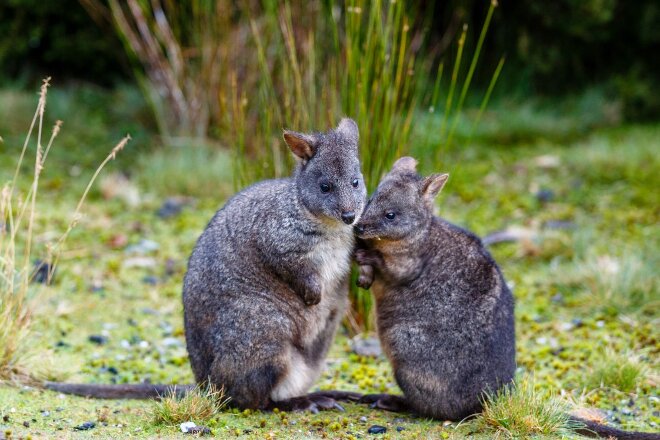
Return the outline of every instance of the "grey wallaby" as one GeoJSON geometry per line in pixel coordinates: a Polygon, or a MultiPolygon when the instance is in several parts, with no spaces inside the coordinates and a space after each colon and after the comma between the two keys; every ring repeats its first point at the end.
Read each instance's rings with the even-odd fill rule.
{"type": "MultiPolygon", "coordinates": [[[[385,394],[367,395],[361,400],[378,408],[396,411],[411,410],[421,415],[444,420],[460,420],[481,411],[484,392],[495,392],[513,381],[515,370],[514,300],[498,266],[478,238],[473,234],[434,215],[434,199],[448,179],[448,174],[436,174],[423,178],[416,172],[416,159],[404,157],[397,161],[370,198],[362,217],[355,227],[358,243],[355,258],[360,267],[359,286],[372,289],[376,302],[378,333],[384,350],[391,363],[397,383],[404,393],[404,397],[385,394]]],[[[590,421],[575,418],[585,426],[578,433],[630,439],[659,438],[654,434],[625,432],[590,421]]]]}
{"type": "MultiPolygon", "coordinates": [[[[324,359],[348,304],[348,277],[354,244],[353,225],[359,218],[366,202],[366,188],[362,177],[358,153],[358,127],[353,120],[344,118],[336,128],[324,133],[303,134],[291,131],[284,131],[284,140],[299,160],[292,177],[259,182],[237,193],[213,217],[199,239],[190,258],[183,288],[185,332],[190,362],[197,383],[222,386],[231,404],[241,408],[297,410],[339,409],[336,399],[355,400],[361,396],[354,393],[329,392],[304,395],[321,373],[324,359]]],[[[96,397],[92,390],[107,392],[109,386],[81,385],[52,383],[47,385],[51,389],[96,397]]],[[[150,397],[173,387],[165,385],[141,385],[123,386],[134,387],[136,394],[121,397],[150,397]]]]}

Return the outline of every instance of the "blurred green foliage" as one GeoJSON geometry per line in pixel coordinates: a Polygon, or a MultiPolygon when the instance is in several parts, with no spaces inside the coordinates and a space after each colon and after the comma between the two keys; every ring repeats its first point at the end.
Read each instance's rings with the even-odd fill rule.
{"type": "MultiPolygon", "coordinates": [[[[502,1],[493,18],[492,28],[484,46],[484,68],[475,74],[475,86],[485,88],[501,55],[506,53],[507,59],[498,93],[543,94],[564,94],[582,90],[585,86],[599,84],[614,98],[621,102],[623,114],[627,119],[642,120],[660,116],[660,74],[653,64],[660,50],[660,3],[654,0],[560,0],[553,2],[531,0],[524,2],[502,1]]],[[[37,0],[4,0],[0,5],[0,81],[21,78],[30,80],[48,74],[58,79],[65,78],[89,80],[96,83],[109,84],[118,78],[127,78],[129,71],[121,43],[109,26],[103,30],[89,16],[78,0],[62,0],[45,2],[37,0]]],[[[410,8],[420,8],[426,20],[415,24],[431,32],[428,51],[430,58],[451,50],[465,22],[474,31],[468,34],[467,47],[475,46],[477,34],[490,4],[489,0],[452,0],[445,2],[407,0],[410,8]]],[[[292,7],[298,8],[299,2],[291,1],[292,7]]]]}
{"type": "Polygon", "coordinates": [[[110,85],[121,79],[128,79],[130,74],[121,42],[111,29],[102,29],[93,20],[77,0],[2,0],[0,6],[0,83],[11,81],[25,84],[31,86],[45,76],[52,76],[56,83],[66,80],[86,80],[102,85],[110,85]]]}

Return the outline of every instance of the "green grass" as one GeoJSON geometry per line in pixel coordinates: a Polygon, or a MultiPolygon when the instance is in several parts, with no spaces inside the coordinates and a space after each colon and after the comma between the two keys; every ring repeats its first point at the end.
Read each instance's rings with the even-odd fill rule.
{"type": "Polygon", "coordinates": [[[153,422],[158,425],[176,426],[186,422],[192,422],[198,425],[204,426],[210,422],[221,413],[229,400],[224,398],[224,394],[222,390],[217,390],[211,386],[204,388],[198,386],[179,397],[174,391],[152,405],[151,414],[153,422]]]}
{"type": "Polygon", "coordinates": [[[494,394],[487,395],[484,402],[484,408],[481,418],[482,423],[496,435],[501,433],[508,438],[527,438],[537,435],[568,435],[575,426],[569,417],[569,407],[566,403],[553,396],[535,389],[533,381],[528,378],[524,378],[515,384],[505,388],[494,394]]]}
{"type": "MultiPolygon", "coordinates": [[[[659,333],[657,322],[658,285],[652,271],[657,260],[659,235],[656,187],[660,187],[660,159],[657,154],[660,125],[612,126],[601,120],[583,131],[566,128],[563,122],[593,117],[563,102],[555,103],[564,113],[537,103],[516,105],[496,101],[469,143],[469,124],[457,126],[452,147],[443,154],[440,168],[425,159],[433,154],[437,139],[428,132],[438,125],[438,114],[416,113],[411,146],[424,172],[448,171],[451,177],[438,201],[439,214],[482,235],[513,226],[533,232],[532,240],[494,245],[492,250],[516,296],[517,359],[521,375],[534,375],[534,393],[501,400],[522,415],[528,409],[553,407],[548,396],[562,394],[584,406],[609,411],[625,429],[658,430],[659,333]],[[599,281],[598,261],[605,268],[618,266],[622,279],[599,281]],[[635,374],[620,357],[631,358],[643,373],[635,374]],[[508,132],[521,129],[525,120],[534,122],[524,136],[508,132]],[[540,201],[536,195],[541,190],[553,191],[548,201],[540,201]],[[603,345],[617,356],[603,353],[603,345]],[[566,228],[552,228],[557,221],[566,228]]],[[[216,194],[211,183],[197,193],[195,180],[177,176],[186,169],[175,147],[155,149],[147,135],[128,146],[129,159],[112,163],[107,171],[124,171],[143,197],[134,208],[117,199],[104,199],[100,191],[92,191],[79,226],[70,236],[52,286],[43,288],[32,316],[36,338],[29,347],[43,353],[50,351],[55,367],[68,371],[68,380],[105,383],[152,382],[189,383],[193,380],[185,352],[180,294],[187,259],[203,227],[226,198],[223,192],[216,194]],[[196,203],[186,206],[176,218],[160,219],[154,214],[165,198],[176,195],[196,197],[196,203]],[[158,243],[158,248],[139,255],[126,248],[145,239],[158,243]],[[89,335],[104,335],[109,339],[105,345],[92,344],[89,335]],[[173,176],[189,183],[167,185],[173,176]]],[[[0,430],[19,436],[75,438],[166,437],[183,436],[176,427],[153,423],[154,402],[89,400],[31,388],[0,386],[0,430]],[[90,420],[97,424],[92,431],[74,431],[74,427],[90,420]]],[[[374,424],[386,426],[391,439],[507,437],[506,431],[485,424],[483,417],[450,424],[372,410],[363,406],[347,404],[345,413],[300,414],[244,413],[226,409],[210,418],[207,425],[221,438],[261,439],[266,438],[368,438],[367,428],[374,424]]],[[[35,238],[45,239],[69,224],[71,204],[84,188],[88,156],[103,157],[105,142],[75,144],[73,138],[53,151],[42,179],[40,216],[35,223],[35,238]],[[83,168],[80,177],[70,175],[73,165],[83,168]]],[[[398,392],[386,359],[365,359],[351,353],[346,333],[341,333],[331,351],[326,369],[314,388],[337,388],[365,392],[398,392]]],[[[220,156],[209,160],[189,159],[200,185],[216,176],[219,189],[232,183],[220,156]]],[[[8,125],[0,117],[0,178],[10,178],[17,148],[8,125]]],[[[48,96],[54,109],[60,99],[71,102],[71,115],[94,114],[93,105],[73,102],[69,94],[48,96]]],[[[83,130],[98,135],[113,125],[101,115],[83,130]]],[[[15,121],[29,119],[31,108],[18,108],[11,116],[15,121]]],[[[12,95],[15,103],[35,97],[1,90],[0,97],[12,95]]],[[[73,125],[66,114],[57,114],[65,120],[63,131],[73,125]]],[[[561,438],[557,432],[537,435],[537,438],[561,438]]],[[[111,112],[123,115],[128,109],[118,107],[111,112]]],[[[461,120],[470,121],[470,109],[461,120]]]]}
{"type": "Polygon", "coordinates": [[[610,387],[626,393],[635,392],[638,385],[644,377],[644,366],[637,361],[628,356],[615,353],[609,351],[596,357],[594,364],[595,366],[592,372],[586,376],[584,383],[585,388],[590,389],[595,389],[601,387],[610,387]]]}

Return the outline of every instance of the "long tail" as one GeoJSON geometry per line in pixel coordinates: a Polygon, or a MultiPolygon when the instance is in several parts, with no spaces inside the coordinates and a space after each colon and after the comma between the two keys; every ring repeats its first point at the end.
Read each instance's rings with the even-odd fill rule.
{"type": "Polygon", "coordinates": [[[590,437],[613,438],[620,440],[660,440],[660,434],[658,433],[627,431],[620,430],[597,422],[588,420],[573,416],[570,417],[576,423],[583,425],[583,427],[575,429],[575,432],[581,435],[590,437]]]}
{"type": "Polygon", "coordinates": [[[174,393],[178,396],[181,396],[194,387],[193,385],[183,385],[145,384],[80,384],[56,382],[44,382],[45,388],[66,394],[71,394],[90,398],[109,399],[159,399],[174,393]]]}

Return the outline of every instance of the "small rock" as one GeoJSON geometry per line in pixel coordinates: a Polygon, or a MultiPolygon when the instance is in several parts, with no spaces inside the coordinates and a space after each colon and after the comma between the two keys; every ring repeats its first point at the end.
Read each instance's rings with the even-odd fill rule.
{"type": "Polygon", "coordinates": [[[29,421],[24,421],[23,424],[24,427],[29,428],[30,426],[30,425],[29,421]]]}
{"type": "Polygon", "coordinates": [[[357,354],[362,356],[373,357],[378,357],[382,355],[382,349],[380,343],[378,339],[374,337],[363,337],[359,335],[351,339],[351,348],[353,352],[357,354]]]}
{"type": "Polygon", "coordinates": [[[178,198],[167,198],[163,203],[160,208],[156,211],[156,215],[160,218],[165,219],[170,218],[176,216],[181,212],[184,205],[183,201],[178,198]]]}
{"type": "Polygon", "coordinates": [[[90,335],[88,338],[89,341],[98,345],[104,345],[108,342],[108,338],[106,336],[100,335],[90,335]]]}
{"type": "Polygon", "coordinates": [[[162,340],[162,345],[166,347],[183,346],[183,344],[178,338],[172,337],[167,337],[162,340]]]}
{"type": "Polygon", "coordinates": [[[554,198],[554,192],[548,189],[540,189],[535,195],[536,199],[541,202],[546,203],[553,200],[554,198]]]}
{"type": "Polygon", "coordinates": [[[61,340],[60,340],[54,345],[59,348],[68,347],[71,345],[61,340]]]}
{"type": "Polygon", "coordinates": [[[123,266],[127,268],[134,268],[132,267],[141,268],[152,268],[156,266],[156,260],[152,258],[148,257],[134,257],[132,258],[124,259],[123,266]]]}
{"type": "Polygon", "coordinates": [[[185,422],[180,424],[180,429],[182,433],[186,433],[190,430],[189,429],[196,427],[196,425],[194,422],[188,421],[190,422],[185,422]]]}
{"type": "Polygon", "coordinates": [[[569,331],[573,329],[574,328],[574,324],[571,322],[562,322],[560,325],[560,329],[563,331],[569,331]]]}
{"type": "Polygon", "coordinates": [[[125,252],[129,254],[142,254],[142,255],[153,252],[159,249],[160,245],[156,242],[151,240],[146,239],[142,239],[141,241],[136,244],[131,245],[126,248],[125,252]]]}
{"type": "Polygon", "coordinates": [[[367,417],[365,416],[361,416],[359,419],[360,422],[365,423],[368,421],[367,417]]]}
{"type": "Polygon", "coordinates": [[[579,328],[583,326],[584,324],[582,320],[578,318],[574,318],[576,319],[571,320],[571,322],[574,326],[575,328],[579,328]]]}
{"type": "Polygon", "coordinates": [[[112,366],[111,366],[107,368],[107,372],[114,375],[118,375],[119,373],[118,369],[116,367],[112,366]]]}
{"type": "Polygon", "coordinates": [[[74,430],[81,431],[91,430],[92,429],[96,427],[96,425],[94,422],[88,421],[74,427],[74,430]]]}
{"type": "Polygon", "coordinates": [[[551,301],[558,304],[563,304],[564,302],[564,298],[562,294],[561,293],[557,293],[551,297],[551,301]]]}
{"type": "Polygon", "coordinates": [[[151,285],[157,285],[158,283],[158,278],[154,276],[145,276],[142,280],[143,283],[151,285]]]}
{"type": "Polygon", "coordinates": [[[392,422],[397,423],[402,423],[406,421],[406,419],[399,417],[396,418],[392,420],[394,421],[392,422]]]}
{"type": "Polygon", "coordinates": [[[383,434],[387,432],[387,428],[383,426],[377,425],[373,425],[368,429],[368,433],[371,434],[383,434]]]}
{"type": "Polygon", "coordinates": [[[41,416],[45,417],[49,417],[50,416],[50,412],[46,410],[42,410],[41,412],[41,416]]]}
{"type": "Polygon", "coordinates": [[[397,432],[401,432],[405,430],[406,428],[401,426],[397,426],[396,429],[397,432]]]}
{"type": "Polygon", "coordinates": [[[30,279],[34,282],[42,284],[52,284],[54,277],[54,273],[51,273],[52,267],[49,263],[41,260],[34,260],[34,268],[30,279]]]}
{"type": "Polygon", "coordinates": [[[4,423],[8,423],[10,422],[10,418],[9,415],[3,415],[2,419],[4,423]]]}
{"type": "Polygon", "coordinates": [[[158,311],[152,308],[144,307],[146,308],[142,308],[141,311],[143,314],[150,315],[158,315],[159,313],[158,311]]]}

